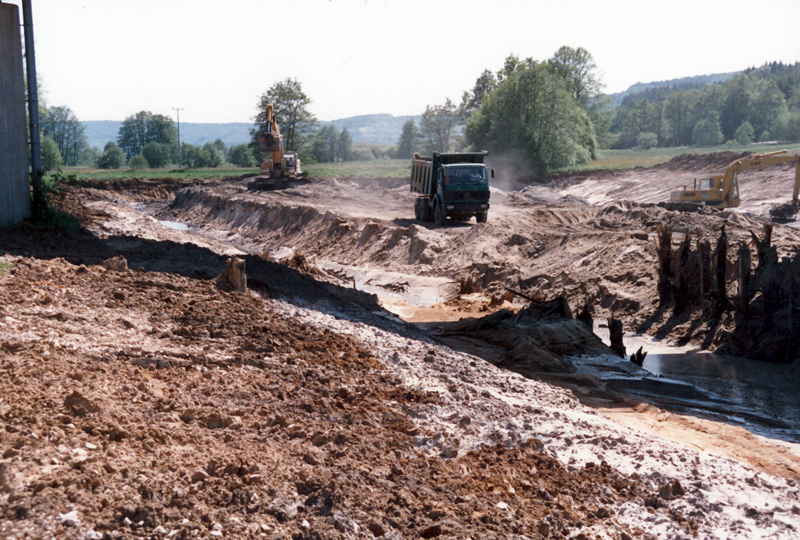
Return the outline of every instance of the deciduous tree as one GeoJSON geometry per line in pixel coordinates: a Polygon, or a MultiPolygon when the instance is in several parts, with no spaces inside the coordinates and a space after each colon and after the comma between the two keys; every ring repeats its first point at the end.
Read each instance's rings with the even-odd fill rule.
{"type": "Polygon", "coordinates": [[[43,137],[49,137],[56,145],[63,160],[63,164],[69,166],[77,165],[82,153],[88,145],[84,127],[69,107],[64,106],[56,107],[40,107],[40,126],[43,137]]]}
{"type": "Polygon", "coordinates": [[[592,99],[599,95],[603,85],[597,73],[597,67],[590,52],[582,47],[574,48],[567,46],[562,46],[548,62],[554,73],[565,82],[566,87],[579,106],[586,110],[592,99]]]}
{"type": "Polygon", "coordinates": [[[514,69],[507,75],[493,92],[485,98],[481,109],[471,117],[466,130],[467,138],[471,145],[500,153],[506,153],[523,157],[538,173],[545,174],[551,169],[588,161],[596,151],[593,128],[587,114],[580,107],[567,89],[563,80],[553,74],[547,66],[531,60],[520,63],[506,61],[506,66],[514,64],[514,69]]]}
{"type": "Polygon", "coordinates": [[[352,147],[353,141],[352,137],[346,127],[344,127],[339,135],[338,145],[338,150],[339,158],[343,161],[350,161],[352,158],[352,147]]]}
{"type": "Polygon", "coordinates": [[[109,141],[105,146],[103,152],[98,156],[97,163],[98,168],[105,169],[118,169],[124,165],[126,158],[123,150],[116,145],[113,141],[109,141]]]}
{"type": "Polygon", "coordinates": [[[117,141],[118,145],[125,153],[127,159],[142,152],[145,146],[151,142],[155,142],[167,145],[170,150],[170,158],[177,157],[177,129],[174,121],[169,117],[162,115],[155,115],[148,111],[141,111],[126,118],[122,123],[119,130],[117,141]]]}
{"type": "Polygon", "coordinates": [[[397,145],[397,157],[401,159],[409,159],[417,149],[419,143],[418,140],[419,138],[417,126],[413,119],[409,119],[404,123],[397,145]]]}
{"type": "Polygon", "coordinates": [[[257,146],[259,134],[264,132],[266,128],[266,113],[268,104],[273,104],[273,112],[281,130],[284,140],[285,151],[297,151],[306,143],[312,139],[316,125],[316,117],[307,109],[312,101],[302,90],[301,84],[297,79],[287,78],[284,80],[276,83],[261,96],[257,105],[258,113],[255,119],[256,126],[251,132],[254,145],[257,146]]]}
{"type": "Polygon", "coordinates": [[[242,144],[231,147],[231,148],[228,154],[228,161],[232,164],[238,167],[253,167],[256,163],[251,148],[245,144],[242,144]]]}
{"type": "Polygon", "coordinates": [[[427,153],[436,152],[446,152],[451,149],[453,129],[456,125],[458,120],[458,110],[449,98],[443,105],[428,106],[420,119],[420,138],[424,148],[427,153]]]}

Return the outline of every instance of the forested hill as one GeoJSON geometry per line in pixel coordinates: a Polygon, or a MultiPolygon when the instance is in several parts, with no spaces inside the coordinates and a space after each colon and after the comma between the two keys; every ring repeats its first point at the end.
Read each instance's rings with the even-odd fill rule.
{"type": "MultiPolygon", "coordinates": [[[[319,122],[319,127],[332,123],[340,130],[347,128],[355,144],[363,142],[387,145],[396,144],[404,123],[409,119],[413,119],[418,125],[420,116],[394,116],[390,114],[375,114],[371,115],[363,115],[335,120],[328,122],[319,122]]],[[[199,146],[220,139],[229,147],[250,142],[250,130],[254,125],[250,123],[193,123],[181,122],[180,127],[181,141],[199,146]]],[[[108,141],[117,141],[121,121],[84,121],[85,131],[89,146],[102,149],[108,141]]]]}
{"type": "Polygon", "coordinates": [[[625,91],[608,95],[613,101],[613,107],[620,106],[625,98],[650,91],[655,91],[666,88],[678,88],[689,89],[727,81],[739,72],[731,72],[729,73],[724,73],[686,77],[675,79],[645,83],[637,83],[629,87],[625,91]]]}
{"type": "Polygon", "coordinates": [[[333,124],[340,130],[346,128],[350,134],[354,143],[364,142],[385,145],[393,145],[397,143],[404,123],[411,118],[418,126],[421,116],[394,116],[390,114],[373,114],[371,115],[362,115],[335,120],[328,122],[320,122],[320,125],[333,124]]]}

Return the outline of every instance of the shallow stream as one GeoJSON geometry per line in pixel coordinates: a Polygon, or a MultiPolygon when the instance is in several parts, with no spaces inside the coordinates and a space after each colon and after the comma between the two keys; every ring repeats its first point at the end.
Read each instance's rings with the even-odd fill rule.
{"type": "MultiPolygon", "coordinates": [[[[741,426],[755,433],[794,442],[800,441],[800,366],[770,363],[702,351],[688,347],[671,347],[646,336],[625,336],[625,343],[629,354],[642,346],[648,353],[641,369],[624,359],[579,359],[581,371],[589,369],[611,386],[641,396],[647,401],[677,412],[695,413],[741,426]]],[[[608,343],[607,329],[599,328],[595,331],[608,343]]]]}

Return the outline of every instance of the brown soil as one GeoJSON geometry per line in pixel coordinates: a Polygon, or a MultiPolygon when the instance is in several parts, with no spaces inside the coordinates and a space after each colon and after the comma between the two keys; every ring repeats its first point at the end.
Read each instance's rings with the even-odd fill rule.
{"type": "MultiPolygon", "coordinates": [[[[488,225],[460,224],[444,229],[412,222],[413,202],[402,180],[327,179],[272,192],[249,191],[238,178],[215,182],[136,181],[71,187],[59,204],[84,220],[84,228],[73,232],[27,225],[0,234],[0,260],[10,265],[0,280],[0,537],[123,538],[127,537],[402,538],[648,538],[648,524],[623,516],[622,507],[665,516],[673,534],[690,536],[713,530],[717,518],[678,501],[691,486],[664,487],[664,475],[643,476],[599,459],[566,464],[558,454],[577,443],[577,436],[554,448],[531,436],[493,435],[495,442],[464,446],[483,421],[504,425],[504,415],[480,400],[512,401],[520,382],[497,382],[468,394],[466,384],[482,369],[477,356],[503,366],[522,353],[500,338],[462,336],[447,343],[472,355],[457,355],[422,328],[399,322],[393,312],[412,322],[463,324],[457,319],[518,310],[523,302],[497,299],[505,286],[538,291],[548,301],[565,294],[573,311],[591,303],[596,316],[617,315],[630,329],[643,323],[673,340],[703,340],[703,329],[656,312],[654,230],[661,222],[714,235],[724,222],[733,245],[761,227],[761,218],[740,213],[692,214],[666,211],[645,200],[594,207],[579,201],[608,196],[644,177],[717,168],[722,158],[683,158],[652,169],[563,181],[570,197],[543,203],[534,192],[494,192],[488,225]],[[422,308],[388,292],[408,292],[418,278],[455,284],[469,275],[483,290],[422,308]],[[217,289],[215,279],[233,253],[246,259],[249,292],[238,293],[217,289]],[[399,354],[413,357],[443,380],[438,390],[410,382],[389,365],[399,354]],[[373,280],[387,297],[357,291],[346,281],[368,268],[390,277],[373,280]],[[402,337],[407,345],[388,345],[358,337],[365,326],[402,337]],[[451,408],[447,434],[419,412],[451,408]],[[279,265],[268,255],[284,246],[302,255],[279,265]],[[130,270],[110,271],[100,263],[121,254],[130,270]],[[189,233],[163,226],[152,215],[192,225],[189,233]]],[[[602,392],[595,380],[558,379],[587,403],[624,406],[601,411],[610,418],[703,451],[733,458],[791,485],[800,478],[800,457],[787,446],[698,419],[680,417],[602,392]]],[[[569,393],[541,389],[557,409],[583,411],[569,393]]],[[[786,250],[800,243],[796,229],[776,226],[773,242],[786,250]]],[[[522,403],[534,426],[561,416],[522,403]]],[[[535,379],[543,367],[527,357],[532,366],[515,370],[535,379]]],[[[599,340],[571,351],[603,351],[599,340]]],[[[539,357],[558,355],[545,344],[539,357]]]]}

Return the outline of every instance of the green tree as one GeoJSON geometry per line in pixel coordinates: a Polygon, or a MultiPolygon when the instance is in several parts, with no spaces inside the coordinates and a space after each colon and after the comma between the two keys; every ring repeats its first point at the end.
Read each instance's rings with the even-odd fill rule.
{"type": "Polygon", "coordinates": [[[651,132],[643,132],[639,134],[637,142],[639,147],[646,149],[650,149],[658,144],[658,138],[656,134],[651,132]]]}
{"type": "Polygon", "coordinates": [[[42,168],[45,172],[58,169],[63,163],[62,157],[57,144],[50,136],[43,136],[41,139],[41,154],[42,168]]]}
{"type": "Polygon", "coordinates": [[[141,170],[147,168],[149,165],[147,160],[142,154],[138,154],[134,156],[129,160],[128,165],[131,170],[141,170]]]}
{"type": "Polygon", "coordinates": [[[171,153],[171,149],[169,145],[160,142],[150,141],[143,148],[141,154],[147,162],[150,168],[161,168],[167,165],[170,161],[171,153]]]}
{"type": "Polygon", "coordinates": [[[224,157],[225,156],[227,155],[228,151],[227,147],[224,141],[219,138],[217,138],[213,143],[224,157]]]}
{"type": "Polygon", "coordinates": [[[181,153],[183,165],[188,168],[196,168],[201,167],[201,151],[200,147],[185,142],[181,144],[181,153]]]}
{"type": "Polygon", "coordinates": [[[719,123],[715,118],[711,117],[709,118],[703,119],[696,123],[693,129],[693,144],[697,146],[713,146],[721,143],[724,139],[719,123]]]}
{"type": "Polygon", "coordinates": [[[218,146],[213,143],[205,143],[200,150],[200,156],[198,166],[214,168],[218,167],[222,164],[224,156],[218,146]]]}
{"type": "Polygon", "coordinates": [[[458,110],[449,98],[443,105],[427,106],[420,120],[420,138],[424,148],[427,153],[436,152],[446,152],[450,150],[452,143],[452,138],[453,130],[457,123],[458,119],[458,110]]]}
{"type": "Polygon", "coordinates": [[[56,144],[63,159],[63,164],[69,166],[77,165],[82,153],[88,145],[84,127],[69,107],[65,106],[50,107],[40,107],[40,125],[42,136],[50,137],[56,144]]]}
{"type": "Polygon", "coordinates": [[[252,167],[256,165],[253,153],[248,145],[244,144],[240,144],[230,148],[228,155],[228,161],[232,164],[238,167],[252,167]]]}
{"type": "Polygon", "coordinates": [[[765,130],[769,130],[777,118],[788,111],[786,100],[783,93],[778,86],[775,80],[761,80],[756,83],[755,97],[752,102],[749,120],[755,133],[755,137],[759,137],[765,130]]]}
{"type": "Polygon", "coordinates": [[[491,93],[497,87],[497,80],[491,70],[486,69],[478,78],[470,91],[465,91],[462,97],[462,101],[459,107],[458,114],[462,122],[466,122],[470,115],[481,107],[484,97],[491,93]]]}
{"type": "Polygon", "coordinates": [[[545,174],[552,169],[589,161],[596,150],[596,142],[593,128],[586,112],[581,109],[565,86],[564,81],[553,74],[546,65],[532,61],[527,61],[519,66],[499,84],[496,90],[486,97],[480,110],[472,116],[466,127],[467,140],[474,146],[521,157],[540,174],[545,174]]]}
{"type": "Polygon", "coordinates": [[[253,143],[257,148],[259,134],[264,132],[266,128],[266,112],[268,104],[273,104],[273,111],[284,138],[284,147],[286,151],[298,151],[303,145],[312,140],[317,121],[315,116],[307,109],[312,101],[302,90],[301,83],[295,79],[288,78],[276,83],[261,96],[257,105],[258,113],[255,119],[256,126],[251,132],[253,143]]]}
{"type": "Polygon", "coordinates": [[[737,129],[734,135],[734,140],[738,143],[742,145],[752,143],[754,135],[754,130],[752,126],[749,121],[745,121],[737,129]]]}
{"type": "Polygon", "coordinates": [[[602,83],[597,73],[597,67],[590,52],[582,47],[575,49],[568,46],[562,46],[547,63],[555,75],[564,81],[567,90],[580,107],[586,110],[592,100],[599,95],[602,88],[602,83]]]}
{"type": "Polygon", "coordinates": [[[98,156],[97,163],[98,168],[105,169],[118,169],[125,164],[126,157],[124,151],[120,148],[113,141],[109,141],[105,146],[103,152],[98,156]]]}
{"type": "Polygon", "coordinates": [[[319,130],[312,146],[312,152],[317,162],[321,163],[334,162],[338,154],[338,145],[340,137],[340,133],[334,124],[327,124],[319,130]]]}
{"type": "Polygon", "coordinates": [[[402,159],[410,159],[418,146],[419,136],[417,126],[413,119],[408,119],[404,124],[399,138],[397,144],[397,158],[402,159]]]}
{"type": "Polygon", "coordinates": [[[733,140],[736,130],[742,123],[750,118],[752,104],[755,98],[755,91],[753,80],[747,75],[743,74],[739,74],[726,84],[727,95],[721,108],[717,109],[719,112],[719,121],[724,140],[733,140]]]}
{"type": "Polygon", "coordinates": [[[117,140],[119,147],[122,148],[128,158],[140,153],[148,143],[155,142],[167,145],[170,150],[170,159],[177,158],[177,129],[173,120],[167,116],[155,115],[148,111],[141,111],[124,119],[120,127],[117,140]]]}
{"type": "Polygon", "coordinates": [[[339,156],[342,161],[348,161],[352,160],[352,149],[353,141],[352,137],[346,127],[342,129],[342,130],[339,136],[338,145],[338,150],[339,156]]]}

